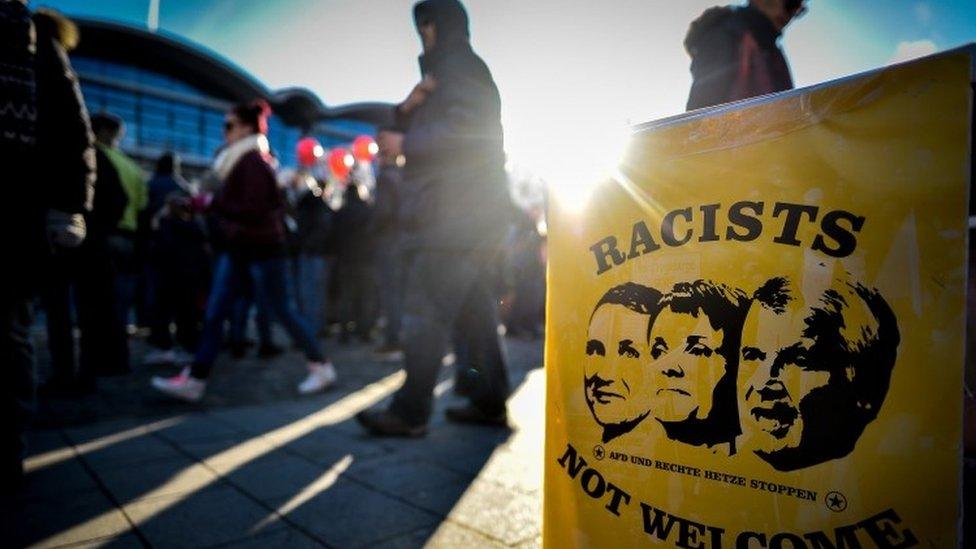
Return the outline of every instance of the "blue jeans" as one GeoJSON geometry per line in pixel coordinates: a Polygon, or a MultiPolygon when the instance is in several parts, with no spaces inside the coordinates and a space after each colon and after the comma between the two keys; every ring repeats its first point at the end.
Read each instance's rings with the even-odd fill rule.
{"type": "Polygon", "coordinates": [[[326,257],[320,255],[302,254],[295,258],[294,295],[297,308],[307,322],[313,334],[319,334],[325,319],[327,303],[327,294],[331,263],[326,257]]]}
{"type": "Polygon", "coordinates": [[[319,344],[305,322],[290,303],[287,293],[287,266],[284,258],[274,258],[262,260],[246,260],[223,254],[217,260],[202,336],[192,368],[192,376],[199,379],[207,379],[220,349],[223,322],[231,313],[240,288],[252,281],[256,305],[268,313],[285,328],[293,340],[304,352],[308,360],[321,363],[325,359],[319,344]]]}
{"type": "MultiPolygon", "coordinates": [[[[255,304],[253,287],[246,287],[235,297],[230,318],[229,338],[232,343],[241,344],[245,343],[251,309],[255,304]]],[[[273,340],[270,322],[267,315],[262,308],[256,308],[255,317],[255,322],[257,329],[259,345],[263,347],[273,345],[273,340]]]]}

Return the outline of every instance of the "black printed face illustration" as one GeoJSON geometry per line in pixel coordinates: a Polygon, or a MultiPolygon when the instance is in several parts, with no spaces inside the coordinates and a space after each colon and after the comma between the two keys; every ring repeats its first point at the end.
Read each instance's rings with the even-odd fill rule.
{"type": "Polygon", "coordinates": [[[739,432],[736,411],[736,392],[735,385],[739,336],[744,308],[748,301],[744,293],[728,286],[707,280],[677,283],[659,302],[660,310],[653,321],[649,335],[650,358],[649,367],[652,373],[651,415],[663,426],[669,439],[697,446],[703,445],[731,453],[735,452],[734,441],[739,432]]]}
{"type": "Polygon", "coordinates": [[[598,307],[593,315],[588,329],[584,365],[584,385],[586,401],[597,423],[614,431],[631,427],[645,418],[649,411],[649,395],[647,363],[649,353],[646,340],[649,315],[629,309],[623,305],[607,303],[598,307]]]}
{"type": "Polygon", "coordinates": [[[811,350],[816,341],[804,336],[804,316],[808,311],[802,310],[780,315],[756,306],[748,314],[744,328],[740,362],[740,379],[743,393],[740,412],[743,423],[766,435],[757,437],[752,450],[768,455],[800,446],[804,430],[804,418],[800,413],[800,405],[807,398],[829,390],[831,372],[821,364],[815,364],[811,359],[811,350]]]}
{"type": "Polygon", "coordinates": [[[809,303],[794,293],[785,279],[773,279],[758,291],[744,322],[738,380],[740,421],[743,434],[742,450],[751,450],[779,470],[793,470],[846,455],[851,451],[866,426],[877,414],[886,393],[898,343],[898,333],[893,313],[878,293],[859,285],[835,284],[836,288],[826,290],[809,303]]]}
{"type": "Polygon", "coordinates": [[[726,359],[717,352],[723,345],[724,335],[722,330],[715,330],[703,314],[694,315],[672,312],[669,308],[660,312],[652,327],[650,335],[650,357],[649,366],[653,376],[652,388],[651,411],[654,417],[665,422],[678,422],[693,418],[703,418],[708,416],[712,409],[712,395],[719,380],[726,374],[726,359]]]}

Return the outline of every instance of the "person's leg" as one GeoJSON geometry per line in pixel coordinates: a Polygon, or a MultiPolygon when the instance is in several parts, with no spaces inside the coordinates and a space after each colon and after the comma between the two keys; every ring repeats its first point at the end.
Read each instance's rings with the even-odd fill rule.
{"type": "Polygon", "coordinates": [[[259,300],[255,299],[254,304],[255,313],[254,317],[258,335],[259,349],[263,349],[273,354],[279,353],[282,351],[274,345],[274,341],[271,324],[271,317],[273,313],[267,309],[266,305],[263,305],[259,300]]]}
{"type": "Polygon", "coordinates": [[[115,275],[114,285],[116,313],[124,330],[127,330],[132,319],[131,315],[136,294],[136,274],[134,264],[134,242],[129,236],[117,235],[109,238],[111,254],[111,260],[113,264],[115,275]]]}
{"type": "Polygon", "coordinates": [[[394,395],[390,411],[411,425],[424,425],[428,422],[432,404],[433,391],[453,325],[466,296],[478,275],[478,265],[459,254],[443,252],[419,252],[410,262],[403,321],[404,367],[407,375],[403,387],[394,395]]]}
{"type": "Polygon", "coordinates": [[[48,383],[52,386],[69,387],[75,379],[75,361],[73,327],[71,309],[71,274],[73,266],[67,256],[67,251],[60,250],[49,258],[45,274],[45,282],[41,295],[41,301],[44,308],[52,373],[48,383]]]}
{"type": "Polygon", "coordinates": [[[389,254],[389,271],[385,278],[380,278],[378,282],[386,288],[386,303],[384,312],[387,320],[385,335],[387,345],[394,347],[400,346],[400,335],[402,327],[403,303],[404,296],[405,276],[402,255],[398,247],[393,247],[389,254]]]}
{"type": "Polygon", "coordinates": [[[35,374],[34,369],[34,350],[30,339],[31,313],[31,303],[29,298],[23,297],[4,296],[0,301],[0,362],[4,365],[7,375],[6,382],[1,386],[4,395],[3,428],[0,442],[2,446],[1,483],[7,491],[20,485],[23,477],[22,461],[24,456],[25,446],[24,436],[34,405],[35,374]]]}
{"type": "Polygon", "coordinates": [[[325,273],[326,265],[325,258],[321,256],[308,254],[302,254],[298,259],[298,276],[296,276],[296,294],[298,298],[296,302],[298,310],[309,326],[313,335],[317,335],[321,328],[324,315],[325,291],[325,273]]]}
{"type": "Polygon", "coordinates": [[[472,373],[472,363],[471,358],[473,346],[471,340],[474,335],[466,332],[460,316],[452,328],[451,346],[454,354],[454,367],[455,371],[454,380],[454,393],[465,397],[470,395],[476,378],[472,373]]]}
{"type": "Polygon", "coordinates": [[[170,326],[176,315],[178,300],[182,299],[183,295],[187,288],[180,288],[170,273],[160,269],[154,269],[149,286],[153,290],[151,313],[153,317],[149,342],[155,348],[165,351],[171,350],[173,346],[173,340],[170,326]]]}
{"type": "Polygon", "coordinates": [[[174,316],[176,327],[176,339],[180,346],[186,351],[193,353],[197,350],[200,336],[200,318],[197,305],[197,297],[199,289],[195,287],[195,281],[191,279],[182,284],[183,290],[173,295],[174,309],[174,316]]]}
{"type": "Polygon", "coordinates": [[[357,336],[364,342],[370,341],[372,330],[376,320],[377,310],[375,271],[369,262],[363,261],[358,264],[356,269],[358,282],[355,319],[357,336]]]}
{"type": "Polygon", "coordinates": [[[249,267],[255,290],[255,299],[259,309],[263,308],[275,318],[287,331],[295,344],[301,347],[307,358],[311,362],[324,362],[325,358],[318,342],[313,335],[306,323],[290,303],[287,295],[286,264],[283,258],[274,258],[266,260],[252,262],[249,267]]]}
{"type": "Polygon", "coordinates": [[[249,314],[252,302],[249,296],[241,295],[235,297],[232,307],[232,312],[229,319],[229,328],[228,339],[232,345],[244,345],[246,341],[247,326],[249,318],[249,314]]]}
{"type": "Polygon", "coordinates": [[[507,361],[501,339],[498,333],[498,316],[492,275],[489,269],[485,269],[474,284],[466,297],[464,306],[457,322],[458,331],[463,334],[467,352],[465,369],[468,386],[468,396],[474,406],[489,416],[496,416],[505,412],[506,402],[509,392],[509,383],[507,369],[507,361]]]}
{"type": "Polygon", "coordinates": [[[337,313],[337,319],[341,328],[340,337],[340,341],[344,342],[348,340],[348,333],[350,324],[354,321],[354,308],[355,278],[351,270],[351,264],[347,259],[340,257],[337,262],[336,267],[336,272],[338,288],[337,313]]]}
{"type": "Polygon", "coordinates": [[[209,376],[220,349],[224,321],[230,312],[236,296],[236,291],[240,286],[239,280],[244,274],[245,267],[225,253],[218,258],[214,272],[214,276],[204,322],[204,326],[191,370],[191,375],[197,379],[205,379],[209,376]]]}
{"type": "Polygon", "coordinates": [[[78,274],[76,286],[78,309],[78,323],[82,333],[78,377],[85,384],[93,383],[94,374],[115,375],[130,372],[129,361],[128,338],[118,313],[116,285],[117,279],[114,263],[105,244],[95,241],[83,246],[78,265],[78,274]]]}

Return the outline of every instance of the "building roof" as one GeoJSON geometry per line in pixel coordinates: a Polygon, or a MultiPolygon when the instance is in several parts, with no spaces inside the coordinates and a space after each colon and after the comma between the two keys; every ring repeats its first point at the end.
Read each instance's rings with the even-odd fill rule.
{"type": "Polygon", "coordinates": [[[359,120],[377,125],[389,125],[392,111],[390,104],[377,102],[358,103],[332,107],[325,105],[318,96],[308,89],[299,87],[271,90],[247,72],[216,53],[182,38],[163,32],[150,32],[144,29],[107,21],[74,17],[74,21],[80,29],[81,40],[74,54],[135,66],[160,73],[192,84],[203,92],[225,101],[242,102],[263,98],[269,102],[277,115],[287,124],[308,129],[320,121],[339,118],[359,120]]]}

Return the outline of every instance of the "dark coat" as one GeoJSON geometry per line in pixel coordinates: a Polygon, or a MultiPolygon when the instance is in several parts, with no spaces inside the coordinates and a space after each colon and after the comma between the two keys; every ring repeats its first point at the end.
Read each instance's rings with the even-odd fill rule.
{"type": "Polygon", "coordinates": [[[182,195],[189,196],[189,186],[187,182],[180,177],[173,174],[157,174],[152,176],[148,183],[148,200],[144,215],[150,219],[156,216],[161,210],[165,206],[167,198],[172,194],[177,193],[182,195]]]}
{"type": "Polygon", "coordinates": [[[96,147],[96,162],[97,166],[96,189],[92,208],[85,217],[88,231],[87,244],[96,245],[107,236],[117,232],[119,223],[128,204],[128,196],[125,192],[116,169],[109,159],[100,148],[96,147]]]}
{"type": "Polygon", "coordinates": [[[374,243],[370,229],[372,207],[361,198],[355,185],[349,185],[345,191],[343,205],[336,213],[336,241],[339,260],[342,263],[362,263],[370,261],[373,257],[374,243]]]}
{"type": "Polygon", "coordinates": [[[293,216],[295,221],[296,229],[294,236],[294,252],[302,254],[323,256],[332,254],[335,250],[333,229],[335,213],[324,201],[321,196],[317,196],[312,192],[305,192],[298,200],[294,207],[293,216]]]}
{"type": "Polygon", "coordinates": [[[95,176],[95,156],[88,114],[83,101],[77,79],[68,59],[65,48],[67,21],[51,12],[32,14],[20,2],[0,2],[0,124],[5,129],[0,139],[0,163],[6,168],[3,180],[6,206],[0,217],[0,234],[4,234],[6,253],[17,259],[17,267],[6,287],[21,292],[30,290],[34,271],[49,248],[46,236],[46,216],[49,209],[70,213],[84,213],[90,208],[95,176]]]}
{"type": "Polygon", "coordinates": [[[789,67],[777,42],[780,34],[766,16],[754,8],[747,6],[738,8],[728,7],[710,8],[691,24],[685,40],[685,47],[692,59],[691,70],[693,81],[687,105],[688,111],[766,94],[792,89],[793,83],[789,67]]]}
{"type": "Polygon", "coordinates": [[[47,208],[68,213],[83,213],[91,207],[90,197],[95,183],[95,153],[89,119],[77,78],[70,64],[58,30],[59,23],[50,14],[38,13],[34,15],[37,36],[36,69],[38,113],[37,124],[38,147],[44,156],[38,164],[40,178],[44,183],[47,208]]]}
{"type": "Polygon", "coordinates": [[[399,233],[400,188],[402,184],[402,170],[394,166],[380,166],[376,178],[375,196],[371,223],[371,231],[377,241],[387,245],[387,240],[396,239],[399,233]]]}
{"type": "Polygon", "coordinates": [[[206,231],[201,220],[196,217],[186,219],[173,215],[164,215],[160,217],[158,227],[153,236],[149,252],[149,260],[160,275],[187,286],[187,291],[204,286],[210,278],[210,257],[208,248],[206,231]]]}
{"type": "Polygon", "coordinates": [[[456,0],[428,0],[415,5],[414,12],[432,20],[437,30],[437,46],[419,58],[421,74],[434,76],[438,87],[407,117],[398,112],[398,122],[405,131],[403,150],[406,159],[400,215],[403,228],[414,237],[409,240],[419,248],[473,250],[501,247],[512,207],[507,188],[499,93],[485,62],[471,50],[468,37],[468,20],[463,8],[456,0]]]}
{"type": "Polygon", "coordinates": [[[224,249],[230,253],[253,259],[264,259],[280,255],[284,252],[284,233],[283,216],[285,203],[282,191],[278,187],[274,171],[258,150],[252,150],[242,156],[231,170],[213,201],[211,208],[216,217],[216,222],[224,249]]]}

